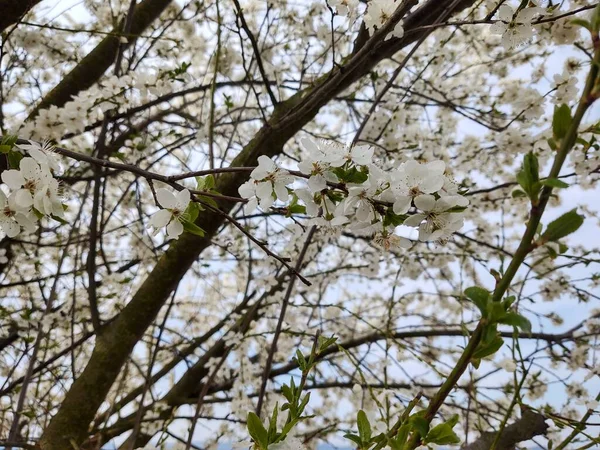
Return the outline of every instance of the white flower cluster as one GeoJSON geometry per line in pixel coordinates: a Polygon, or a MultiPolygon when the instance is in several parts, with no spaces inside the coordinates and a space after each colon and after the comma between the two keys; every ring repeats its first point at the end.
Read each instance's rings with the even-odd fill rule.
{"type": "Polygon", "coordinates": [[[343,16],[348,16],[352,15],[354,11],[358,8],[359,0],[330,0],[329,5],[333,8],[335,8],[337,14],[343,16]]]}
{"type": "Polygon", "coordinates": [[[51,153],[52,147],[47,144],[40,145],[37,141],[14,146],[24,151],[29,155],[20,160],[18,170],[12,169],[3,172],[1,178],[7,190],[0,190],[0,229],[10,238],[16,237],[22,231],[29,233],[36,229],[35,223],[43,216],[58,218],[64,218],[64,210],[59,190],[59,183],[53,176],[53,171],[58,170],[59,166],[51,153]]]}
{"type": "Polygon", "coordinates": [[[517,13],[510,5],[504,4],[498,8],[497,15],[498,21],[492,25],[490,30],[492,34],[497,34],[502,35],[501,42],[505,49],[509,49],[523,44],[534,36],[532,22],[535,17],[544,14],[546,9],[538,7],[531,7],[520,9],[517,13]]]}
{"type": "Polygon", "coordinates": [[[240,195],[249,200],[245,211],[250,212],[259,205],[265,211],[277,200],[287,203],[292,195],[292,207],[299,200],[303,203],[306,214],[312,217],[311,223],[337,230],[343,225],[353,232],[374,237],[375,242],[388,251],[392,247],[410,247],[410,241],[395,234],[395,228],[399,225],[419,228],[419,240],[445,242],[453,233],[461,228],[464,220],[462,212],[469,202],[459,191],[458,186],[445,176],[445,162],[435,161],[423,164],[413,160],[406,161],[393,171],[385,172],[373,163],[373,149],[367,146],[348,147],[328,142],[315,142],[309,139],[304,139],[300,142],[308,154],[308,158],[298,164],[299,173],[293,174],[281,168],[272,160],[264,155],[259,158],[259,166],[250,174],[250,179],[239,188],[240,195]],[[305,186],[293,189],[289,187],[298,179],[307,180],[305,186]]]}
{"type": "MultiPolygon", "coordinates": [[[[364,17],[364,21],[365,25],[370,32],[372,34],[389,20],[400,4],[400,1],[392,0],[371,0],[368,4],[368,8],[364,17]]],[[[398,22],[390,34],[386,38],[396,37],[399,38],[403,37],[404,33],[402,22],[398,22]]]]}

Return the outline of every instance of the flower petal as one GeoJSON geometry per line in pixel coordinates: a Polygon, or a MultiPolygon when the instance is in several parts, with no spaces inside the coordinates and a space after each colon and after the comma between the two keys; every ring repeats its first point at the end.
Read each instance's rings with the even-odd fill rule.
{"type": "Polygon", "coordinates": [[[404,221],[403,225],[411,227],[415,227],[420,225],[422,221],[426,218],[426,215],[422,214],[416,214],[409,217],[404,221]]]}
{"type": "Polygon", "coordinates": [[[436,201],[434,195],[418,195],[414,200],[415,206],[419,209],[426,212],[431,211],[434,209],[436,201]]]}
{"type": "Polygon", "coordinates": [[[1,221],[0,226],[5,233],[10,238],[16,237],[19,233],[20,229],[19,225],[15,222],[11,220],[1,221]]]}
{"type": "Polygon", "coordinates": [[[1,176],[2,181],[12,189],[18,189],[25,184],[25,180],[23,176],[20,171],[12,169],[7,171],[3,172],[1,176]]]}
{"type": "Polygon", "coordinates": [[[317,174],[319,175],[314,175],[309,178],[308,182],[308,186],[313,193],[319,192],[323,190],[327,187],[327,183],[325,178],[323,175],[317,174]]]}
{"type": "Polygon", "coordinates": [[[186,189],[184,189],[176,194],[176,196],[177,208],[182,211],[184,211],[187,207],[190,202],[190,192],[186,189]]]}
{"type": "Polygon", "coordinates": [[[274,188],[277,198],[282,201],[285,202],[288,200],[289,194],[287,189],[285,183],[279,181],[274,183],[274,188]]]}
{"type": "Polygon", "coordinates": [[[513,18],[514,10],[509,6],[505,4],[503,4],[498,8],[497,15],[499,19],[505,22],[511,22],[513,18]]]}
{"type": "Polygon", "coordinates": [[[167,227],[167,233],[168,237],[175,239],[179,237],[183,232],[183,227],[182,223],[177,220],[172,220],[167,227]]]}
{"type": "Polygon", "coordinates": [[[176,198],[174,194],[168,190],[164,188],[159,188],[156,192],[157,198],[160,205],[164,208],[172,209],[177,206],[177,202],[176,198]]]}
{"type": "Polygon", "coordinates": [[[393,209],[394,213],[400,215],[400,214],[404,214],[409,210],[411,203],[411,197],[409,196],[402,196],[397,198],[393,205],[393,209]]]}
{"type": "Polygon", "coordinates": [[[150,220],[149,224],[156,228],[162,228],[168,224],[171,218],[171,214],[167,209],[162,209],[155,213],[150,220]]]}

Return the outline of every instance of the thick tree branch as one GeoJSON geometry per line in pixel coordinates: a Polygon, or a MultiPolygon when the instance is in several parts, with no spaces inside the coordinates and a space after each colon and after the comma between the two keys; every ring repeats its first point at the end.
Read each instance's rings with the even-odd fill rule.
{"type": "Polygon", "coordinates": [[[0,33],[7,29],[10,26],[20,21],[23,16],[34,6],[40,2],[40,0],[0,0],[0,11],[2,12],[0,15],[0,33]]]}
{"type": "MultiPolygon", "coordinates": [[[[522,417],[507,427],[500,433],[500,437],[496,447],[497,450],[513,450],[518,443],[527,441],[536,436],[544,434],[549,426],[545,422],[545,416],[530,410],[524,410],[522,417]]],[[[489,450],[498,433],[490,432],[486,432],[481,435],[478,440],[468,445],[462,447],[462,450],[489,450]]]]}

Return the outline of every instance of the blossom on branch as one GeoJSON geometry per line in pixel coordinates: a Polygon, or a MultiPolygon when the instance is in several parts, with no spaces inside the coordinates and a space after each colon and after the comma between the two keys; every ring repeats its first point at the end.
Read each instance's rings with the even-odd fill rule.
{"type": "Polygon", "coordinates": [[[166,226],[167,236],[172,239],[177,239],[183,232],[184,228],[182,223],[185,218],[185,212],[190,202],[190,192],[186,189],[175,194],[164,188],[159,188],[156,192],[158,203],[164,208],[155,213],[150,221],[149,225],[155,229],[155,235],[162,228],[166,226]]]}
{"type": "Polygon", "coordinates": [[[535,17],[544,14],[545,9],[538,7],[532,7],[520,9],[516,14],[514,9],[506,4],[502,4],[498,9],[497,13],[498,21],[491,26],[490,30],[492,34],[498,34],[502,35],[501,42],[505,49],[513,48],[522,44],[534,36],[532,22],[535,17]]]}

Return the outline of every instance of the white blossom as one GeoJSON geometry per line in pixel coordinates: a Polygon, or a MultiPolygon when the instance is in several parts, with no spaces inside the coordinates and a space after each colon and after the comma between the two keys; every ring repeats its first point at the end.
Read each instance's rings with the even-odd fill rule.
{"type": "Polygon", "coordinates": [[[148,224],[156,229],[155,234],[162,228],[166,226],[167,235],[169,238],[176,239],[183,233],[184,228],[182,223],[185,219],[184,214],[190,202],[190,192],[186,189],[182,190],[175,194],[164,188],[160,188],[156,190],[156,194],[159,204],[164,208],[155,213],[148,224]]]}
{"type": "Polygon", "coordinates": [[[502,4],[498,9],[497,13],[498,21],[492,25],[490,29],[491,33],[503,35],[501,41],[503,46],[508,49],[518,46],[533,37],[533,28],[531,23],[534,18],[539,15],[544,14],[545,10],[539,7],[522,8],[515,16],[515,10],[507,4],[502,4]]]}

